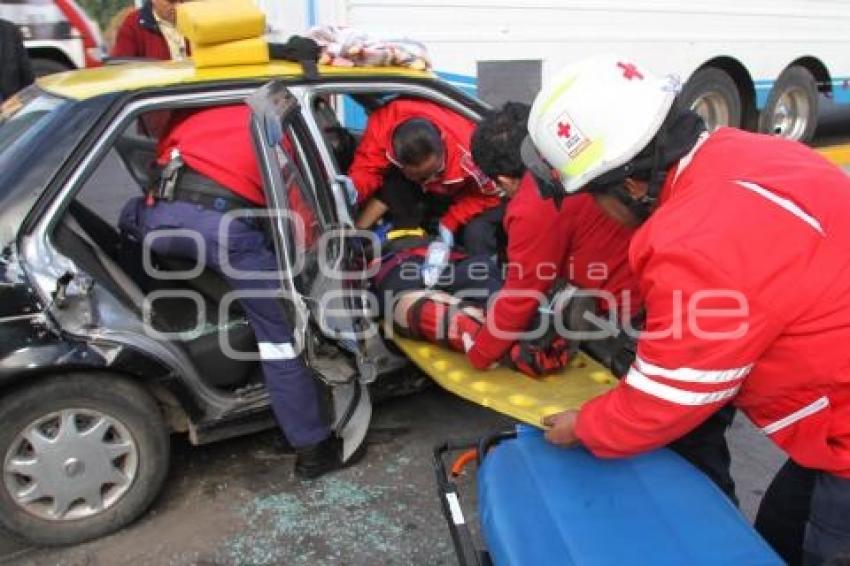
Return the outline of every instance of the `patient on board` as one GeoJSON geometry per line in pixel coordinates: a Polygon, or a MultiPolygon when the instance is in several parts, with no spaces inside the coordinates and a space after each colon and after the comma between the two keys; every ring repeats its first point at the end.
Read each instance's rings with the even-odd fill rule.
{"type": "MultiPolygon", "coordinates": [[[[404,336],[432,342],[463,353],[484,323],[484,312],[488,300],[503,285],[500,271],[493,257],[468,255],[458,248],[449,249],[430,229],[438,215],[440,202],[407,183],[393,183],[389,176],[384,185],[365,205],[357,221],[357,226],[363,228],[374,225],[379,218],[382,222],[376,230],[381,242],[380,250],[374,250],[372,287],[385,320],[392,321],[393,330],[404,336]]],[[[531,376],[538,377],[564,368],[572,352],[566,340],[551,332],[531,340],[518,340],[500,363],[531,376]]]]}

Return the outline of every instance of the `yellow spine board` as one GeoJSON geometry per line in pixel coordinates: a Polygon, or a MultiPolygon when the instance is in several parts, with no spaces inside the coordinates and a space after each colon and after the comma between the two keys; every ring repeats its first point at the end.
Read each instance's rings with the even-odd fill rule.
{"type": "Polygon", "coordinates": [[[617,382],[616,378],[606,369],[588,356],[582,353],[575,356],[564,370],[541,379],[534,379],[504,367],[483,371],[476,370],[468,361],[465,355],[432,344],[394,336],[393,340],[412,361],[442,387],[455,394],[468,400],[537,427],[541,427],[543,417],[569,409],[577,409],[585,402],[610,390],[617,382]]]}
{"type": "Polygon", "coordinates": [[[231,65],[246,65],[267,63],[269,59],[268,47],[266,41],[261,38],[253,38],[214,45],[193,47],[192,58],[197,68],[214,67],[219,67],[231,65]]]}
{"type": "Polygon", "coordinates": [[[264,36],[265,30],[265,15],[249,0],[212,0],[189,2],[178,5],[176,15],[176,27],[192,44],[193,48],[264,36]]]}

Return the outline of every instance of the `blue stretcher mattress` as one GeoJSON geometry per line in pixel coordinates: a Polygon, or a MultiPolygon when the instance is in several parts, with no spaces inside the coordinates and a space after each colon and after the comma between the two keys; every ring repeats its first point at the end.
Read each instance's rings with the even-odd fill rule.
{"type": "Polygon", "coordinates": [[[728,564],[755,565],[780,565],[782,561],[714,484],[682,458],[666,449],[624,460],[600,460],[582,448],[562,449],[547,443],[538,429],[520,425],[517,439],[503,441],[489,452],[478,472],[478,505],[483,534],[492,559],[497,566],[516,565],[607,565],[640,564],[688,566],[728,564]]]}

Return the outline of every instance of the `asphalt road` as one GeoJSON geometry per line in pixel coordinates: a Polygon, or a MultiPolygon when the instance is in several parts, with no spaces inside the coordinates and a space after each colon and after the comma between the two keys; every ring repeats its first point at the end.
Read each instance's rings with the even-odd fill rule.
{"type": "Polygon", "coordinates": [[[299,483],[291,473],[293,456],[282,448],[277,431],[196,448],[176,437],[173,446],[173,464],[166,490],[145,518],[119,533],[91,543],[63,549],[24,549],[12,558],[16,564],[76,566],[126,564],[142,565],[285,564],[453,564],[452,546],[439,506],[431,463],[431,447],[444,438],[474,436],[509,426],[510,420],[435,389],[378,406],[371,430],[367,457],[356,466],[311,483],[299,483]]]}
{"type": "MultiPolygon", "coordinates": [[[[439,506],[431,461],[431,447],[445,438],[474,437],[511,426],[510,420],[436,388],[377,406],[366,459],[356,466],[306,485],[293,479],[291,469],[293,457],[282,449],[276,431],[202,447],[191,447],[178,437],[173,442],[173,464],[167,487],[150,512],[133,525],[109,537],[71,548],[43,549],[4,546],[10,563],[32,566],[160,565],[189,566],[276,564],[299,565],[456,564],[451,540],[439,506]]],[[[742,419],[738,419],[729,435],[735,462],[733,469],[743,512],[751,518],[769,480],[783,460],[777,449],[742,419]]],[[[474,510],[474,484],[469,477],[462,479],[465,508],[474,510]]]]}

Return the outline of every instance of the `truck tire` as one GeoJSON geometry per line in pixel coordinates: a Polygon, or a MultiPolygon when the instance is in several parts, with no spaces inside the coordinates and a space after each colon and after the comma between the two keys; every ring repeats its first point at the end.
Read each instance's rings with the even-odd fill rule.
{"type": "Polygon", "coordinates": [[[791,66],[783,71],[774,84],[764,108],[760,113],[759,128],[761,132],[803,142],[809,142],[813,138],[817,124],[819,102],[817,85],[814,77],[809,70],[801,66],[791,66]]]}
{"type": "Polygon", "coordinates": [[[117,375],[80,373],[54,377],[4,395],[0,402],[0,461],[3,467],[0,485],[0,524],[18,537],[40,545],[61,545],[77,543],[105,535],[130,523],[147,509],[161,489],[169,466],[169,435],[156,402],[143,388],[117,375]]]}
{"type": "Polygon", "coordinates": [[[740,127],[742,122],[742,106],[740,94],[736,84],[729,74],[719,68],[707,67],[697,71],[689,78],[682,91],[681,98],[683,105],[690,108],[699,114],[705,120],[707,128],[711,131],[719,127],[740,127]]]}
{"type": "Polygon", "coordinates": [[[68,71],[73,69],[73,67],[53,59],[41,58],[34,58],[30,60],[33,73],[36,78],[56,73],[68,71]]]}

